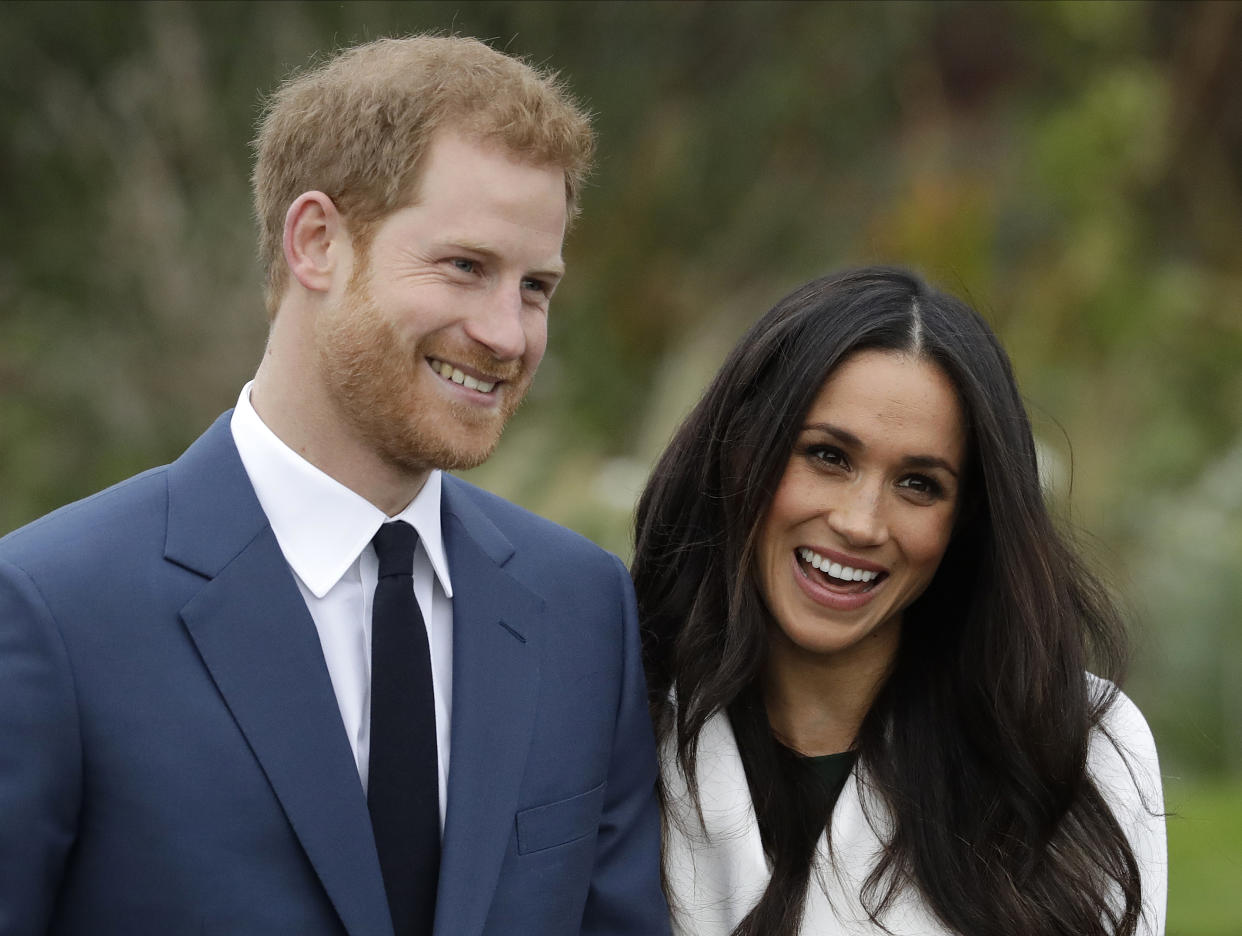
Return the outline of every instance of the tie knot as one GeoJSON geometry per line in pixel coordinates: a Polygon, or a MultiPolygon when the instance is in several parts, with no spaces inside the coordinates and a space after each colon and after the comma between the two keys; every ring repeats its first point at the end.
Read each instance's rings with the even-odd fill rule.
{"type": "Polygon", "coordinates": [[[372,540],[379,562],[379,577],[398,575],[412,575],[413,556],[417,542],[417,533],[411,525],[403,521],[382,524],[372,540]]]}

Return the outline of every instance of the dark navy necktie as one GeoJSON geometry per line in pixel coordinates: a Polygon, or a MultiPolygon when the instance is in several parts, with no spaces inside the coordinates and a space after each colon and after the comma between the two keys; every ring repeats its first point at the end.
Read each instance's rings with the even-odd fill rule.
{"type": "Polygon", "coordinates": [[[430,936],[433,927],[440,854],[439,796],[435,709],[427,632],[413,590],[412,569],[417,533],[407,522],[383,523],[372,541],[379,560],[379,576],[373,602],[370,738],[368,804],[395,936],[430,936]]]}

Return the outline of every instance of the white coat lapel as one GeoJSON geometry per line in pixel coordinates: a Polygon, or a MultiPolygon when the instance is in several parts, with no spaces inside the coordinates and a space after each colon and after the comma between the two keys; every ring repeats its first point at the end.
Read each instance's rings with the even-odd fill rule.
{"type": "MultiPolygon", "coordinates": [[[[702,807],[702,824],[691,805],[684,777],[673,761],[671,744],[662,749],[662,769],[668,799],[665,838],[665,861],[673,903],[674,932],[683,936],[727,936],[759,899],[771,878],[739,753],[727,717],[720,712],[705,724],[699,743],[697,771],[702,807]]],[[[860,900],[861,886],[880,854],[882,830],[872,826],[884,822],[885,810],[873,802],[865,812],[858,778],[852,773],[845,783],[832,816],[833,859],[829,858],[826,835],[820,838],[817,853],[818,873],[813,877],[807,894],[801,931],[806,936],[875,936],[881,931],[869,920],[860,900]]],[[[911,893],[903,891],[884,922],[894,936],[941,936],[946,932],[911,893]]]]}

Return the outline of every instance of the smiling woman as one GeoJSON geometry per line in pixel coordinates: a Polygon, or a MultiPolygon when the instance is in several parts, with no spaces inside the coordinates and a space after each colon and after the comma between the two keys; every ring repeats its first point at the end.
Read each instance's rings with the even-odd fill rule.
{"type": "Polygon", "coordinates": [[[903,611],[929,584],[949,543],[957,506],[957,481],[965,456],[965,425],[953,385],[938,366],[911,354],[859,350],[830,375],[813,402],[760,529],[757,560],[760,588],[776,627],[770,628],[766,677],[768,718],[779,741],[805,755],[833,754],[850,748],[858,718],[824,718],[816,712],[830,696],[818,687],[844,685],[849,675],[866,672],[876,679],[886,672],[897,650],[903,611]],[[809,690],[791,699],[791,687],[803,684],[809,690]]]}
{"type": "Polygon", "coordinates": [[[927,587],[948,544],[957,502],[955,482],[965,455],[965,429],[953,386],[938,367],[916,357],[865,350],[853,356],[828,378],[811,408],[762,526],[759,553],[761,589],[784,637],[807,652],[840,655],[856,649],[867,638],[900,627],[901,610],[927,587]],[[937,466],[914,470],[912,463],[937,466]]]}
{"type": "Polygon", "coordinates": [[[1129,936],[1164,932],[1165,847],[1157,757],[1146,722],[1117,686],[1124,662],[1124,630],[1105,592],[1058,536],[1043,502],[1030,427],[1005,354],[987,325],[969,307],[899,270],[865,269],[814,281],[782,300],[739,343],[660,461],[639,504],[634,568],[654,716],[662,749],[666,882],[679,933],[779,936],[797,933],[1129,936]]]}

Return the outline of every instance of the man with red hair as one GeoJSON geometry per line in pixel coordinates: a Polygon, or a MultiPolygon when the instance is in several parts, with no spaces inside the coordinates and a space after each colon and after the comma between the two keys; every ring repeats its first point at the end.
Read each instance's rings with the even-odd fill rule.
{"type": "Polygon", "coordinates": [[[177,460],[54,513],[0,540],[0,931],[4,936],[176,934],[386,936],[538,936],[665,933],[669,924],[660,885],[656,771],[631,585],[622,563],[575,535],[442,472],[483,462],[526,391],[545,350],[548,305],[564,270],[561,247],[592,152],[590,122],[555,79],[471,39],[417,36],[354,47],[286,83],[272,98],[258,136],[254,184],[271,329],[262,362],[235,405],[177,460]]]}

